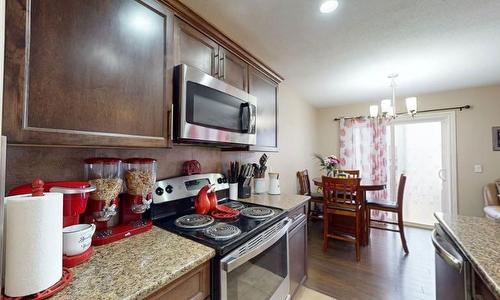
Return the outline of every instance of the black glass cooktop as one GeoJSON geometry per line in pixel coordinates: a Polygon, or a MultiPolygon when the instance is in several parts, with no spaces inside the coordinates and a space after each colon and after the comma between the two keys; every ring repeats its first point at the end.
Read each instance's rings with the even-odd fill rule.
{"type": "MultiPolygon", "coordinates": [[[[214,248],[219,256],[223,256],[242,244],[254,236],[278,221],[284,218],[286,214],[282,209],[268,207],[274,211],[273,215],[267,218],[262,218],[262,219],[246,217],[240,214],[239,216],[233,219],[215,219],[215,222],[206,227],[193,229],[181,228],[175,225],[175,220],[181,216],[194,213],[194,211],[186,211],[180,214],[173,215],[153,220],[154,225],[166,230],[173,232],[201,243],[213,248],[214,248]],[[211,226],[213,226],[218,223],[224,223],[236,226],[241,230],[240,234],[228,240],[217,240],[209,237],[205,234],[205,230],[211,226]]],[[[228,204],[233,207],[238,206],[234,201],[222,201],[218,204],[228,204]]],[[[240,201],[246,207],[267,207],[265,206],[252,204],[240,201]]]]}

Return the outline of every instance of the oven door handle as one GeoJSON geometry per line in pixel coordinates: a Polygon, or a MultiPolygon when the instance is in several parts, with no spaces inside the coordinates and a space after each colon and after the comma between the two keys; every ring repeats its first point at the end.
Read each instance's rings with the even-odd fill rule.
{"type": "Polygon", "coordinates": [[[454,256],[441,245],[439,235],[436,229],[435,228],[432,232],[431,236],[432,242],[435,248],[436,253],[449,265],[454,268],[460,272],[462,271],[463,265],[463,260],[459,259],[454,256]]]}
{"type": "MultiPolygon", "coordinates": [[[[248,252],[241,256],[235,257],[230,254],[227,260],[221,262],[221,265],[224,271],[230,272],[241,265],[264,251],[275,243],[286,234],[290,226],[291,222],[291,218],[286,218],[284,221],[285,223],[283,227],[270,238],[264,241],[259,245],[248,252]]],[[[232,253],[238,253],[238,248],[237,250],[232,253]]]]}

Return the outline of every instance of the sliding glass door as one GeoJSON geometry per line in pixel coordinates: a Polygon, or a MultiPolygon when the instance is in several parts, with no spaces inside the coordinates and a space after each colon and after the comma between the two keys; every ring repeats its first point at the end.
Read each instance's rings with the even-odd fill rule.
{"type": "Polygon", "coordinates": [[[390,156],[388,167],[389,181],[389,195],[395,202],[398,181],[401,174],[406,174],[407,180],[404,201],[404,219],[406,224],[426,227],[434,225],[433,212],[440,211],[452,213],[456,213],[456,191],[455,126],[454,112],[435,114],[421,114],[413,118],[407,117],[399,118],[391,122],[389,138],[390,156]]]}

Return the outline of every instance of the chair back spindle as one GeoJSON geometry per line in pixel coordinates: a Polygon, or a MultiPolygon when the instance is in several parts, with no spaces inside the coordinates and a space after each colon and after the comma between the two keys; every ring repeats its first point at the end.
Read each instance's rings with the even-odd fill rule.
{"type": "Polygon", "coordinates": [[[361,204],[359,198],[355,196],[360,184],[361,178],[334,178],[322,176],[323,187],[324,201],[325,205],[329,206],[333,205],[348,206],[359,205],[361,204]]]}

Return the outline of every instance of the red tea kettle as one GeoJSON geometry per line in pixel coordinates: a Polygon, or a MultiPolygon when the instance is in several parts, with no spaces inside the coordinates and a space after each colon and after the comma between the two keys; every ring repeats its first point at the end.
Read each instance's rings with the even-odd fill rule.
{"type": "Polygon", "coordinates": [[[217,196],[215,190],[215,184],[214,187],[213,185],[209,191],[208,195],[210,206],[210,211],[216,210],[218,202],[217,196]]]}
{"type": "Polygon", "coordinates": [[[201,188],[196,197],[194,204],[195,208],[195,212],[198,214],[208,214],[210,210],[211,207],[210,202],[208,195],[208,193],[211,187],[207,185],[202,188],[201,188]]]}

